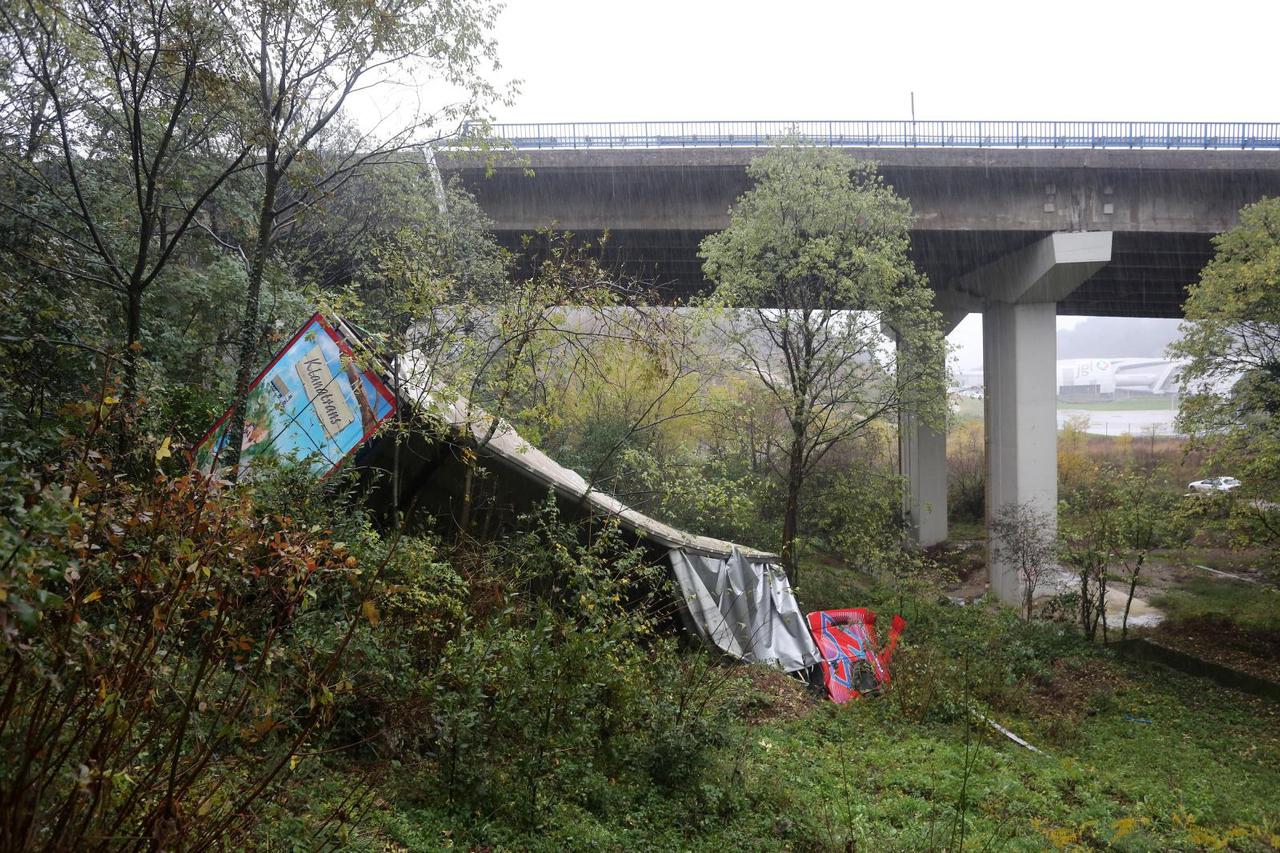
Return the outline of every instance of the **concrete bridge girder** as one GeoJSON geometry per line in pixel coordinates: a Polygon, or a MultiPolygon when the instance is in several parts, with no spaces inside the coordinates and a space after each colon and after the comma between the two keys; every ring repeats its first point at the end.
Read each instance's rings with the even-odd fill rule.
{"type": "MultiPolygon", "coordinates": [[[[911,202],[919,230],[1008,231],[1110,230],[1215,233],[1231,225],[1240,206],[1280,188],[1280,159],[1275,152],[953,149],[907,149],[846,149],[852,156],[876,162],[887,183],[911,202]]],[[[729,205],[751,186],[744,167],[768,149],[713,148],[637,150],[553,150],[520,152],[494,164],[482,155],[440,153],[442,173],[460,175],[501,228],[528,231],[553,224],[572,231],[597,231],[603,223],[615,230],[669,229],[676,223],[687,231],[717,231],[727,226],[729,205]]]]}
{"type": "MultiPolygon", "coordinates": [[[[870,148],[845,150],[857,157],[876,161],[887,183],[910,201],[918,219],[913,230],[913,257],[932,282],[943,284],[1055,232],[1108,231],[1115,233],[1113,266],[1104,269],[1061,302],[1061,313],[1177,317],[1185,289],[1212,254],[1210,236],[1234,224],[1239,207],[1267,195],[1280,195],[1280,151],[870,148]]],[[[696,249],[702,237],[727,225],[729,206],[750,186],[745,166],[768,149],[744,148],[538,150],[499,155],[495,163],[479,154],[437,154],[443,175],[460,178],[494,220],[495,230],[508,245],[518,248],[520,235],[551,225],[592,239],[606,229],[613,235],[605,254],[626,269],[666,286],[676,299],[707,288],[696,249]]]]}

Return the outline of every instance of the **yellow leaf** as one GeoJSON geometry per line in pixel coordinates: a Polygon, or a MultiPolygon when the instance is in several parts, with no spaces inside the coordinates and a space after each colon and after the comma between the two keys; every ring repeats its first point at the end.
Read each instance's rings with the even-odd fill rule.
{"type": "Polygon", "coordinates": [[[102,597],[101,589],[96,589],[91,592],[82,600],[82,604],[88,604],[98,600],[102,597]]]}
{"type": "Polygon", "coordinates": [[[155,460],[158,465],[163,459],[173,456],[170,448],[171,444],[171,438],[166,435],[155,452],[155,460]]]}
{"type": "Polygon", "coordinates": [[[104,397],[102,401],[104,405],[109,406],[117,404],[119,402],[119,398],[113,395],[109,395],[104,397]]]}
{"type": "Polygon", "coordinates": [[[259,737],[263,736],[272,730],[275,726],[272,714],[268,712],[263,718],[254,724],[254,729],[259,737]]]}
{"type": "Polygon", "coordinates": [[[362,613],[372,626],[376,627],[379,623],[380,615],[376,606],[371,599],[366,599],[361,606],[362,613]]]}
{"type": "Polygon", "coordinates": [[[297,755],[293,755],[290,759],[290,770],[295,770],[298,764],[299,760],[297,755]]]}

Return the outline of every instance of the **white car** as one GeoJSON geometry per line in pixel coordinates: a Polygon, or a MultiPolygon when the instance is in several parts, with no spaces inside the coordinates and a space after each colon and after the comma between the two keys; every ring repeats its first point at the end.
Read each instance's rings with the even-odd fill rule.
{"type": "Polygon", "coordinates": [[[1237,478],[1229,477],[1213,477],[1191,482],[1187,487],[1194,492],[1229,492],[1241,486],[1241,482],[1237,478]]]}

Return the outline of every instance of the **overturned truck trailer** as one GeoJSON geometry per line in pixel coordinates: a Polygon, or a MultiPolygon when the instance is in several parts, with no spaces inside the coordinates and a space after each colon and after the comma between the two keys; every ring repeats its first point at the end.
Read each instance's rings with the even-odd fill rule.
{"type": "Polygon", "coordinates": [[[410,353],[394,360],[388,383],[398,400],[402,430],[396,439],[383,440],[360,456],[361,465],[399,475],[378,477],[370,497],[374,504],[401,512],[430,513],[454,519],[484,535],[491,535],[553,491],[564,511],[582,517],[615,519],[637,542],[665,557],[683,596],[680,616],[687,629],[724,654],[745,662],[765,663],[791,673],[808,669],[820,662],[820,655],[776,555],[718,539],[689,533],[657,520],[592,487],[580,474],[562,465],[521,437],[511,425],[491,416],[433,381],[419,353],[410,353]],[[481,465],[486,475],[477,483],[474,463],[481,465]]]}
{"type": "Polygon", "coordinates": [[[242,476],[250,476],[254,466],[288,458],[309,467],[318,478],[327,477],[354,455],[368,475],[370,505],[393,515],[444,517],[484,538],[494,535],[553,492],[568,516],[615,519],[636,542],[670,564],[682,595],[681,617],[688,629],[725,654],[742,661],[767,663],[789,672],[804,671],[819,662],[819,653],[775,555],[687,532],[655,520],[596,488],[525,440],[510,425],[492,417],[434,380],[428,363],[416,352],[389,359],[372,353],[352,324],[315,313],[250,384],[239,454],[228,453],[231,412],[225,413],[193,450],[193,462],[204,471],[224,469],[233,455],[242,476]],[[370,442],[380,424],[394,417],[401,428],[381,441],[370,442]]]}

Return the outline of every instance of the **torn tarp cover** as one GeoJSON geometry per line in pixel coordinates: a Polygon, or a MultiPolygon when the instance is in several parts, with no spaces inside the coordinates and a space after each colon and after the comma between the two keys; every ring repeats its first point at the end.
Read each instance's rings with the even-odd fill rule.
{"type": "Polygon", "coordinates": [[[686,612],[692,628],[700,637],[726,654],[744,661],[764,663],[791,672],[809,668],[820,660],[819,652],[809,632],[784,572],[774,563],[750,560],[735,548],[726,559],[673,549],[669,553],[673,569],[686,602],[686,612]]]}

